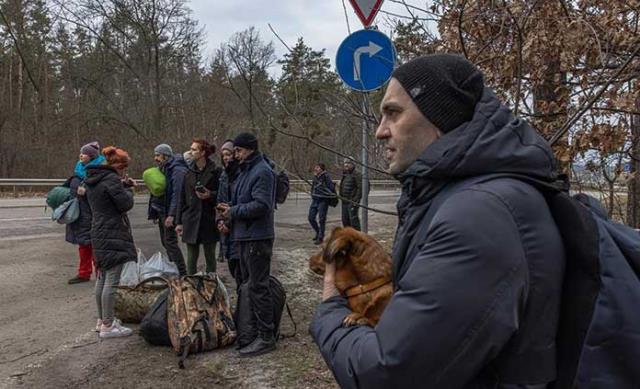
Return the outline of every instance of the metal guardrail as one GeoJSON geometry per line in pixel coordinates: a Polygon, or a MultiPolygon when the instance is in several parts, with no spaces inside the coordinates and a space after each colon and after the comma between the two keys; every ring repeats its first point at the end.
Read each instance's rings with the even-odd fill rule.
{"type": "MultiPolygon", "coordinates": [[[[15,192],[19,187],[21,188],[28,187],[49,188],[63,184],[67,179],[44,179],[0,178],[0,187],[11,187],[15,192]]],[[[399,183],[394,180],[372,180],[370,183],[371,188],[382,189],[399,189],[400,187],[399,183]]],[[[309,186],[308,182],[303,180],[290,180],[290,186],[292,191],[304,192],[309,186]]],[[[141,187],[144,187],[144,182],[140,179],[135,179],[135,183],[141,187]]]]}

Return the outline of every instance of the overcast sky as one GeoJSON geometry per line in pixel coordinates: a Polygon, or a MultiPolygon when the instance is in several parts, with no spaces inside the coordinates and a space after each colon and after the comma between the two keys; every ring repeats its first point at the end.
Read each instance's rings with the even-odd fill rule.
{"type": "MultiPolygon", "coordinates": [[[[268,28],[269,22],[283,40],[290,46],[294,45],[299,37],[303,37],[306,43],[315,50],[325,49],[333,64],[336,51],[340,43],[348,34],[348,29],[342,0],[191,0],[190,7],[193,11],[193,16],[205,30],[206,43],[204,54],[208,59],[215,50],[235,32],[241,31],[253,25],[260,31],[263,40],[274,42],[277,56],[280,57],[287,51],[268,28]]],[[[362,28],[362,24],[354,12],[348,0],[344,0],[352,32],[362,28]]],[[[382,10],[407,15],[405,6],[389,1],[383,3],[382,10]]],[[[376,20],[381,31],[388,33],[390,28],[384,21],[388,16],[380,11],[376,20]]],[[[407,4],[412,4],[425,8],[426,0],[408,0],[407,4]]],[[[271,69],[272,73],[279,73],[278,69],[271,69]]]]}

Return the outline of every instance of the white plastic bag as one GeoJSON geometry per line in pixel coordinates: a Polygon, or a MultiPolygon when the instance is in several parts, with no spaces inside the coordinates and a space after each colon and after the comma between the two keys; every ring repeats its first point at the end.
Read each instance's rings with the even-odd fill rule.
{"type": "Polygon", "coordinates": [[[140,281],[143,281],[151,277],[158,276],[175,276],[179,275],[177,267],[174,263],[170,262],[166,256],[159,252],[157,252],[147,261],[144,264],[140,273],[140,281]]]}
{"type": "Polygon", "coordinates": [[[120,278],[120,286],[136,286],[139,282],[138,267],[136,262],[130,261],[125,263],[122,270],[120,278]]]}
{"type": "Polygon", "coordinates": [[[137,250],[137,269],[138,275],[140,275],[142,271],[142,269],[147,260],[139,247],[137,250]]]}

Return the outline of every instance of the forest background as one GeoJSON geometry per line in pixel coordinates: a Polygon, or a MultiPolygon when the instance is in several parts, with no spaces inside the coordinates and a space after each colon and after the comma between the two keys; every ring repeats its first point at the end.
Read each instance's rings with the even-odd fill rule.
{"type": "MultiPolygon", "coordinates": [[[[318,161],[325,162],[336,177],[344,157],[351,156],[360,161],[362,120],[369,124],[369,156],[372,178],[385,179],[381,145],[374,140],[381,91],[362,96],[343,87],[324,50],[307,46],[303,36],[296,42],[282,42],[274,29],[272,36],[262,36],[253,26],[234,33],[209,57],[203,56],[204,33],[185,0],[0,0],[0,178],[60,178],[70,175],[80,145],[92,140],[125,148],[134,157],[130,175],[138,177],[152,162],[152,150],[157,143],[169,143],[178,151],[187,150],[194,135],[219,143],[241,130],[253,130],[260,136],[262,149],[294,178],[309,178],[312,165],[318,161]],[[287,54],[277,58],[275,44],[287,46],[287,54]]],[[[401,13],[380,12],[378,25],[392,35],[400,63],[421,55],[438,52],[455,52],[465,56],[483,70],[486,81],[518,115],[532,124],[546,138],[555,141],[554,149],[564,171],[571,176],[575,190],[599,191],[610,213],[634,227],[640,227],[640,88],[638,80],[640,69],[640,1],[470,0],[439,0],[408,4],[403,0],[386,0],[403,5],[401,13]]]]}

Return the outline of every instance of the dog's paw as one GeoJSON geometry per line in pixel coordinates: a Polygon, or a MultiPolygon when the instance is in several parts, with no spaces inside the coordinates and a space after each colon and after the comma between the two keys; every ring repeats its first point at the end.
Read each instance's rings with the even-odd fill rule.
{"type": "Polygon", "coordinates": [[[354,312],[348,315],[347,315],[343,321],[344,326],[348,327],[352,326],[361,325],[369,325],[369,320],[365,317],[359,313],[354,312]]]}

